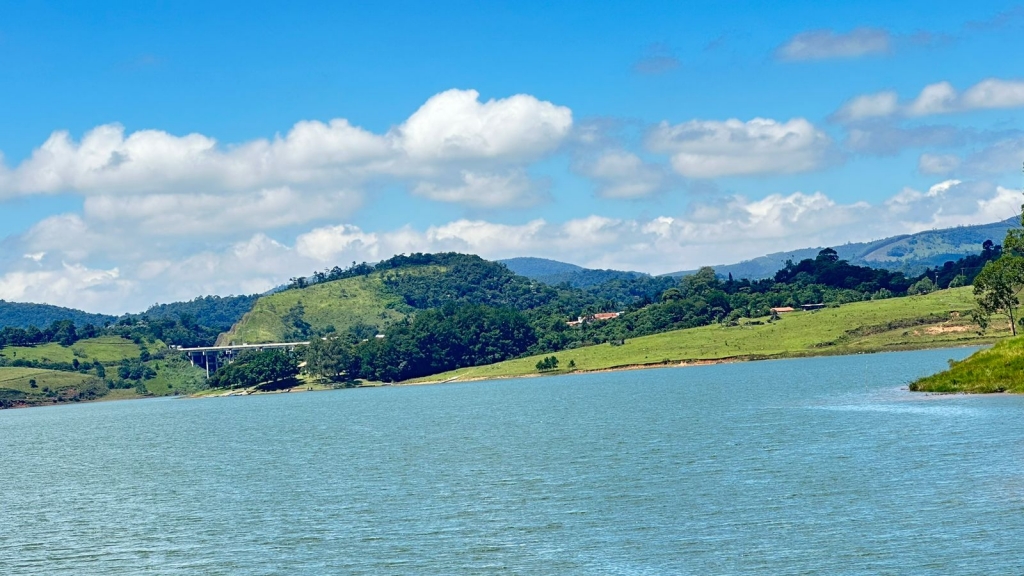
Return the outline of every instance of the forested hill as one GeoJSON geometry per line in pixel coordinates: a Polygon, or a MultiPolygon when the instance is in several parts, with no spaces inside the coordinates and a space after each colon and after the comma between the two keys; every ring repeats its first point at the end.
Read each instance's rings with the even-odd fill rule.
{"type": "MultiPolygon", "coordinates": [[[[982,246],[987,239],[999,243],[1009,229],[1019,226],[1019,219],[1015,216],[1004,221],[988,224],[925,231],[910,235],[900,235],[870,242],[850,243],[833,247],[840,258],[856,265],[900,271],[909,276],[915,276],[927,269],[941,266],[947,261],[954,261],[962,257],[981,252],[982,246]]],[[[713,266],[717,273],[723,276],[731,274],[736,278],[758,279],[771,277],[790,260],[795,262],[814,257],[822,248],[816,247],[774,253],[738,263],[713,266]]],[[[679,277],[694,273],[696,271],[680,271],[669,275],[679,277]]]]}
{"type": "Polygon", "coordinates": [[[928,271],[928,276],[907,277],[903,273],[853,265],[839,258],[835,250],[823,248],[814,258],[787,263],[768,280],[722,279],[709,267],[682,279],[641,275],[615,279],[582,289],[563,284],[552,286],[516,274],[507,267],[472,255],[450,253],[401,256],[373,265],[364,264],[326,270],[305,278],[294,278],[288,290],[260,298],[250,313],[219,341],[223,343],[254,343],[305,340],[312,342],[306,359],[322,378],[346,377],[382,381],[395,381],[532,354],[546,354],[598,343],[620,344],[629,338],[711,324],[736,325],[741,318],[771,317],[773,308],[811,304],[817,307],[927,293],[948,285],[965,286],[980,266],[999,255],[999,247],[991,244],[982,254],[928,271]]]}
{"type": "Polygon", "coordinates": [[[116,321],[116,317],[107,315],[88,313],[80,310],[44,304],[8,302],[0,299],[0,327],[27,328],[31,326],[50,326],[53,322],[69,320],[80,326],[88,324],[99,326],[116,321]]]}
{"type": "Polygon", "coordinates": [[[584,288],[598,285],[613,280],[627,280],[649,275],[641,273],[602,269],[590,269],[575,265],[548,259],[528,257],[521,257],[497,261],[517,274],[525,277],[552,285],[566,283],[573,287],[584,288]]]}
{"type": "Polygon", "coordinates": [[[259,295],[226,296],[225,297],[215,296],[198,297],[190,301],[154,305],[144,312],[144,316],[154,319],[177,319],[185,314],[198,324],[221,330],[226,330],[241,319],[252,307],[259,295]]]}

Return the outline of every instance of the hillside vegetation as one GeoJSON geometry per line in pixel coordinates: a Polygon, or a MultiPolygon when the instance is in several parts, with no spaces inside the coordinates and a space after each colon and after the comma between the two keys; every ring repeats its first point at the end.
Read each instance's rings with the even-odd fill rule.
{"type": "Polygon", "coordinates": [[[197,324],[217,329],[221,331],[226,330],[241,319],[253,306],[259,295],[243,295],[226,297],[214,296],[198,297],[190,301],[153,305],[141,315],[150,319],[177,319],[181,317],[187,317],[197,324]]]}
{"type": "Polygon", "coordinates": [[[265,296],[257,300],[252,309],[229,331],[218,338],[218,344],[264,343],[307,339],[313,331],[330,332],[363,328],[363,337],[371,337],[384,328],[405,317],[411,309],[397,295],[386,293],[381,272],[368,275],[338,280],[315,285],[302,289],[293,289],[265,296]]]}
{"type": "Polygon", "coordinates": [[[54,322],[68,320],[79,326],[90,324],[99,326],[116,321],[116,317],[102,314],[92,314],[80,310],[44,304],[9,302],[0,299],[0,327],[28,328],[30,326],[48,326],[54,322]]]}
{"type": "MultiPolygon", "coordinates": [[[[966,316],[975,304],[970,287],[939,291],[926,295],[853,303],[812,312],[784,313],[778,321],[770,322],[765,319],[745,320],[734,326],[714,325],[674,331],[627,340],[623,345],[604,344],[560,351],[556,355],[559,361],[558,369],[547,373],[571,372],[570,361],[579,371],[600,370],[637,366],[833,354],[841,354],[987,343],[1009,334],[1007,327],[994,327],[982,337],[966,316]]],[[[550,354],[541,354],[488,365],[459,369],[415,381],[439,381],[496,378],[539,374],[537,364],[550,354]]]]}
{"type": "Polygon", "coordinates": [[[108,389],[100,378],[92,375],[34,368],[8,367],[0,367],[0,409],[16,406],[29,406],[96,399],[108,393],[108,389]]]}
{"type": "Polygon", "coordinates": [[[951,361],[949,370],[923,378],[911,384],[910,389],[914,391],[950,393],[990,393],[1003,392],[1024,393],[1024,337],[1015,337],[998,343],[990,349],[982,350],[959,362],[951,361]]]}

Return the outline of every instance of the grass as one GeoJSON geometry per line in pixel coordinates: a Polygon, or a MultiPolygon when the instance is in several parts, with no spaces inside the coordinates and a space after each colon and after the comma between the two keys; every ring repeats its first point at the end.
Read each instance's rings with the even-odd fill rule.
{"type": "Polygon", "coordinates": [[[11,360],[20,359],[47,362],[59,362],[72,363],[76,357],[83,363],[97,361],[105,365],[113,365],[126,358],[138,358],[140,354],[140,347],[130,340],[115,336],[102,336],[95,338],[80,340],[70,347],[66,347],[53,343],[29,347],[7,347],[0,350],[0,355],[11,360]]]}
{"type": "Polygon", "coordinates": [[[105,395],[107,390],[102,381],[94,376],[77,373],[32,368],[0,367],[0,401],[12,400],[31,405],[96,398],[105,395]],[[33,380],[36,385],[32,386],[33,380]]]}
{"type": "MultiPolygon", "coordinates": [[[[778,322],[758,324],[747,321],[733,328],[716,325],[670,332],[627,340],[623,346],[599,345],[556,352],[560,368],[544,374],[567,373],[570,360],[575,363],[576,370],[586,371],[678,363],[839,354],[990,343],[1009,333],[1008,328],[979,335],[964,314],[975,306],[971,287],[936,292],[928,295],[854,303],[813,312],[797,312],[786,314],[778,322]]],[[[465,368],[416,380],[412,382],[480,379],[537,375],[536,363],[549,353],[479,367],[465,368]]]]}
{"type": "Polygon", "coordinates": [[[911,390],[927,392],[958,393],[990,393],[1001,392],[1024,393],[1024,335],[998,342],[994,347],[977,352],[965,360],[958,362],[951,361],[950,369],[934,375],[923,378],[911,384],[911,390]]]}
{"type": "Polygon", "coordinates": [[[315,285],[301,290],[293,289],[262,297],[255,304],[252,310],[248,313],[228,332],[220,336],[218,344],[264,343],[286,341],[291,328],[282,321],[289,310],[301,302],[305,310],[303,319],[315,329],[324,329],[329,325],[342,332],[357,324],[367,324],[382,328],[405,317],[405,304],[397,296],[386,294],[380,274],[375,273],[368,276],[351,278],[315,285]]]}

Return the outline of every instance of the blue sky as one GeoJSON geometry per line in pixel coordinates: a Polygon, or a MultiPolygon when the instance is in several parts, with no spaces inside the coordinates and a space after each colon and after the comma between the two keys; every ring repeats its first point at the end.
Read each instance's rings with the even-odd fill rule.
{"type": "Polygon", "coordinates": [[[373,3],[324,7],[321,3],[89,3],[1,2],[0,39],[0,299],[57,303],[108,312],[137,311],[156,301],[265,290],[296,274],[357,260],[378,260],[399,252],[455,250],[496,258],[524,255],[549,257],[585,265],[662,272],[741,260],[771,251],[864,240],[924,229],[1005,219],[1019,206],[1024,150],[1024,71],[1020,62],[1024,8],[1010,2],[857,2],[845,6],[816,2],[618,3],[373,3]]]}

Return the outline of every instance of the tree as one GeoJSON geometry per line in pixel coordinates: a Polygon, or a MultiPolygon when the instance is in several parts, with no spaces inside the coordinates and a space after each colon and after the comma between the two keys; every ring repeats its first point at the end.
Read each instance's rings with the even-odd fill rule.
{"type": "Polygon", "coordinates": [[[348,368],[351,362],[351,355],[347,345],[341,338],[332,337],[325,339],[313,339],[305,350],[306,371],[311,375],[319,380],[332,382],[337,381],[348,368]]]}
{"type": "Polygon", "coordinates": [[[992,315],[1004,315],[1008,317],[1012,334],[1016,336],[1016,311],[1020,304],[1019,295],[1024,286],[1024,257],[1014,255],[1006,252],[1002,257],[985,265],[974,281],[974,292],[978,308],[971,314],[983,330],[987,328],[992,315]]]}
{"type": "Polygon", "coordinates": [[[837,262],[839,259],[838,253],[834,249],[830,248],[823,248],[818,254],[815,261],[824,262],[837,262]]]}
{"type": "Polygon", "coordinates": [[[937,287],[931,279],[925,277],[920,280],[909,287],[907,291],[909,295],[915,295],[919,294],[923,295],[935,291],[937,287]]]}
{"type": "Polygon", "coordinates": [[[978,306],[971,314],[983,330],[987,328],[991,316],[995,314],[1008,316],[1012,335],[1016,336],[1016,320],[1015,313],[1020,304],[1019,296],[1024,287],[1024,205],[1022,205],[1022,214],[1019,226],[1008,230],[1004,240],[1001,257],[987,263],[974,281],[974,292],[978,306]]]}
{"type": "Polygon", "coordinates": [[[559,362],[556,356],[550,356],[544,358],[536,364],[537,371],[547,371],[557,369],[559,362]]]}

